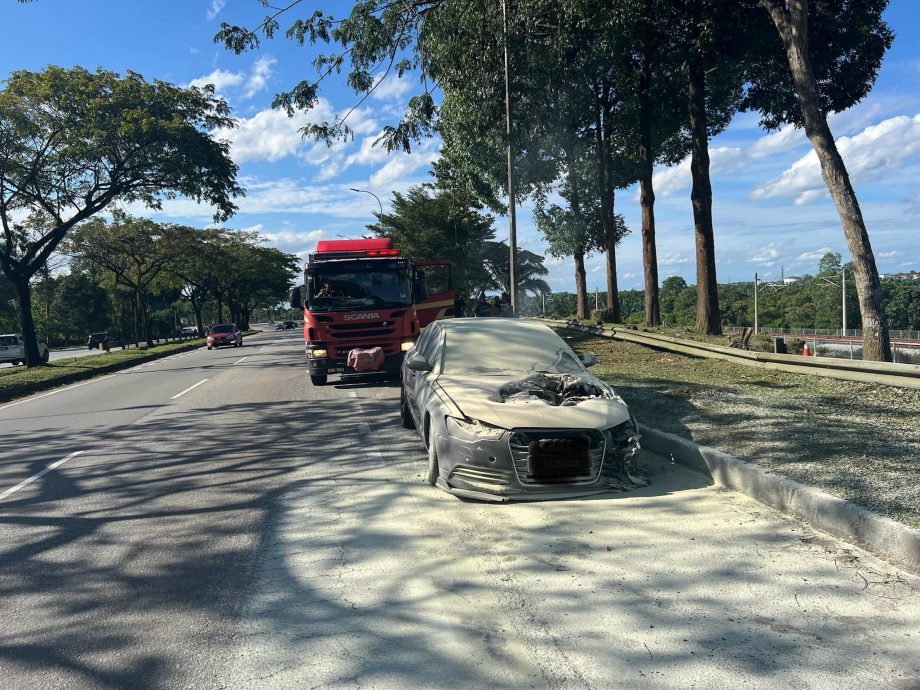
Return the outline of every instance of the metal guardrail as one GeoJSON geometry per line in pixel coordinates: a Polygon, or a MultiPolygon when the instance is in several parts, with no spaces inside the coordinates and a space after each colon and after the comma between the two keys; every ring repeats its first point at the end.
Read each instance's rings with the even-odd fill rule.
{"type": "MultiPolygon", "coordinates": [[[[781,328],[766,328],[761,326],[758,334],[767,335],[814,336],[837,336],[863,338],[862,329],[846,329],[844,333],[839,329],[781,328]]],[[[889,329],[890,339],[913,340],[920,340],[920,331],[914,330],[889,329]]],[[[724,332],[729,333],[741,332],[743,327],[727,327],[724,332]]]]}
{"type": "Polygon", "coordinates": [[[832,378],[920,389],[920,365],[853,360],[746,351],[728,347],[635,331],[586,326],[571,322],[548,319],[540,319],[549,324],[558,327],[625,341],[633,342],[654,348],[678,352],[696,357],[721,359],[743,365],[797,373],[824,376],[832,378]]]}

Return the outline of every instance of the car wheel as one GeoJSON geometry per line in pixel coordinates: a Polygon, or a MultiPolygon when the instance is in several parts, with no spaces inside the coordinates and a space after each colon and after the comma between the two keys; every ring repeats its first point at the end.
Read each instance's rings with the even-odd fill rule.
{"type": "Polygon", "coordinates": [[[43,363],[47,364],[50,360],[50,352],[47,348],[44,352],[42,359],[43,363]]]}
{"type": "Polygon", "coordinates": [[[436,444],[434,438],[431,438],[429,442],[428,457],[428,463],[426,481],[432,486],[436,485],[439,474],[439,466],[436,448],[436,444]]]}
{"type": "Polygon", "coordinates": [[[11,366],[17,366],[21,363],[17,360],[13,360],[9,363],[11,363],[11,366]]]}
{"type": "Polygon", "coordinates": [[[209,351],[212,350],[212,346],[207,346],[207,350],[209,351]]]}
{"type": "Polygon", "coordinates": [[[412,417],[404,391],[401,390],[400,403],[400,418],[403,428],[410,429],[415,429],[416,425],[412,417]]]}
{"type": "Polygon", "coordinates": [[[324,386],[327,382],[327,375],[310,375],[310,379],[312,384],[316,386],[324,386]]]}
{"type": "Polygon", "coordinates": [[[239,342],[239,347],[242,347],[243,346],[243,342],[241,339],[239,342]]]}

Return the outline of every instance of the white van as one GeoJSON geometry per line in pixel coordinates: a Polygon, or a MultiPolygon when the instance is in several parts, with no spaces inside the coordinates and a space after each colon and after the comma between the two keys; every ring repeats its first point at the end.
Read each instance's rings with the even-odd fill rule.
{"type": "MultiPolygon", "coordinates": [[[[24,362],[24,344],[21,334],[0,334],[0,363],[9,363],[16,365],[24,362]]],[[[47,363],[50,357],[50,353],[47,345],[39,342],[38,346],[39,352],[43,362],[47,363]]]]}

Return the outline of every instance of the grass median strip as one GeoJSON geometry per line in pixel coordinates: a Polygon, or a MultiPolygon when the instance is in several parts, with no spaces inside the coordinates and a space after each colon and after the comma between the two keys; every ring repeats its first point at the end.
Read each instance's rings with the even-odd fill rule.
{"type": "Polygon", "coordinates": [[[31,394],[84,380],[141,364],[174,354],[199,348],[205,343],[203,339],[158,345],[148,349],[133,349],[116,351],[89,357],[55,360],[46,365],[30,369],[19,367],[0,370],[0,402],[6,402],[31,394]]]}
{"type": "Polygon", "coordinates": [[[577,350],[595,352],[600,363],[591,371],[614,386],[641,422],[752,462],[800,482],[817,487],[916,528],[920,526],[920,393],[914,390],[750,368],[718,360],[697,358],[572,331],[561,331],[577,350]]]}

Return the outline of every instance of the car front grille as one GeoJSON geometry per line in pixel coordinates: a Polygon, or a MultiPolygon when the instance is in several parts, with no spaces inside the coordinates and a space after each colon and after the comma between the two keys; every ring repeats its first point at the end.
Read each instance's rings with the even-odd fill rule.
{"type": "Polygon", "coordinates": [[[515,470],[520,482],[525,485],[570,484],[584,484],[596,482],[602,470],[606,446],[606,440],[604,434],[596,430],[516,430],[508,440],[515,470]],[[584,452],[587,456],[586,471],[561,472],[549,475],[532,473],[532,464],[535,454],[539,453],[541,462],[546,460],[547,453],[540,448],[546,444],[540,442],[548,442],[564,449],[566,457],[577,456],[584,452]]]}
{"type": "Polygon", "coordinates": [[[340,341],[352,339],[378,338],[383,339],[396,336],[396,327],[398,322],[394,321],[383,321],[379,322],[341,323],[327,325],[328,333],[335,339],[340,341]]]}

